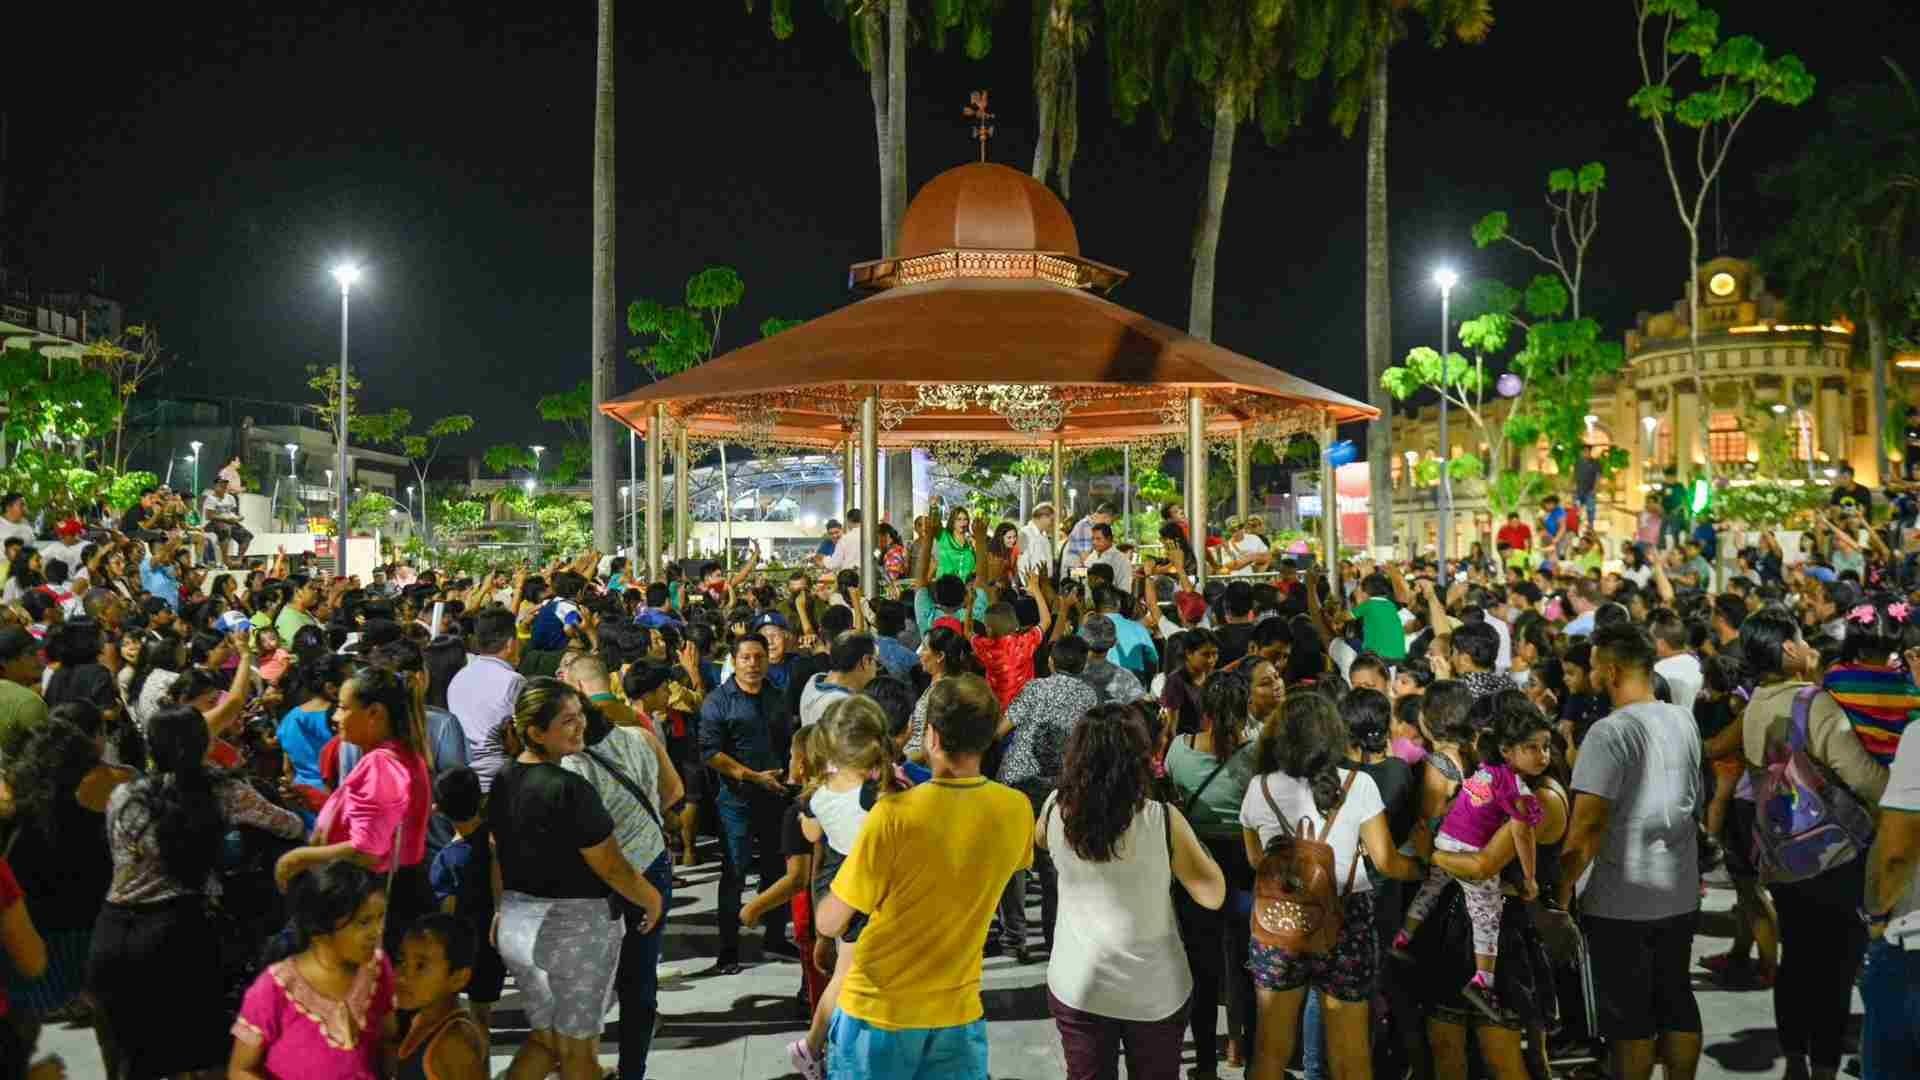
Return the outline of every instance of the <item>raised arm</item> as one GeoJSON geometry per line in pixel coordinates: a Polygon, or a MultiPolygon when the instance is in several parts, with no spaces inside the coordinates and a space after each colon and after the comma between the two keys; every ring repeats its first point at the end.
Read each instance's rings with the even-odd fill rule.
{"type": "Polygon", "coordinates": [[[910,573],[911,584],[917,588],[927,587],[931,582],[931,570],[934,564],[934,555],[938,542],[938,527],[940,505],[938,499],[934,498],[930,501],[926,515],[917,520],[916,537],[918,542],[914,550],[910,573]]]}

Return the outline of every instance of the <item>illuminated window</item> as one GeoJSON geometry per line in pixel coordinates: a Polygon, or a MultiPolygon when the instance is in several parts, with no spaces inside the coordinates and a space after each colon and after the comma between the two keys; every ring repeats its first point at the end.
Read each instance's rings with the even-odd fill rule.
{"type": "Polygon", "coordinates": [[[1673,441],[1674,433],[1670,419],[1660,418],[1655,430],[1653,455],[1655,463],[1663,467],[1676,464],[1673,441]]]}
{"type": "Polygon", "coordinates": [[[1711,462],[1719,464],[1746,463],[1748,453],[1748,440],[1737,415],[1726,411],[1717,411],[1711,414],[1708,431],[1708,450],[1711,462]]]}

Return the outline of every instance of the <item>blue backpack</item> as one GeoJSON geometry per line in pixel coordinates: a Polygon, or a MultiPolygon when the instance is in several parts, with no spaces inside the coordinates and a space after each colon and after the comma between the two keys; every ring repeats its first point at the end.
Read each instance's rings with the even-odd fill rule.
{"type": "Polygon", "coordinates": [[[1753,843],[1754,858],[1764,884],[1803,882],[1862,856],[1871,845],[1874,829],[1872,815],[1854,794],[1835,781],[1807,753],[1809,711],[1813,699],[1822,689],[1811,685],[1796,693],[1786,747],[1770,746],[1763,775],[1753,785],[1756,814],[1753,843]]]}

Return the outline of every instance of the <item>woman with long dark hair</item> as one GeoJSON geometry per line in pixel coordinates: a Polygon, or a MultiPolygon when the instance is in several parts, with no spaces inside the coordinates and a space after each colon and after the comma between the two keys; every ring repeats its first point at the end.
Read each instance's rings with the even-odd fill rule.
{"type": "MultiPolygon", "coordinates": [[[[1868,931],[1856,914],[1864,899],[1865,851],[1853,859],[1804,880],[1767,884],[1776,909],[1781,956],[1773,991],[1775,1017],[1789,1076],[1833,1077],[1839,1068],[1850,995],[1868,931]]],[[[1820,671],[1819,654],[1802,640],[1799,625],[1786,612],[1766,609],[1749,615],[1741,626],[1739,646],[1749,673],[1758,680],[1742,716],[1742,751],[1750,779],[1759,782],[1767,764],[1785,753],[1798,709],[1805,714],[1805,752],[1830,783],[1843,788],[1870,809],[1876,807],[1888,781],[1889,769],[1867,750],[1852,719],[1834,694],[1809,681],[1820,671]]],[[[1886,661],[1882,617],[1865,603],[1840,614],[1849,623],[1846,644],[1854,660],[1886,661]],[[1855,625],[1873,648],[1869,652],[1853,642],[1855,625]]]]}
{"type": "MultiPolygon", "coordinates": [[[[1289,687],[1312,683],[1326,674],[1329,669],[1325,641],[1310,615],[1294,615],[1287,623],[1292,636],[1287,665],[1283,676],[1284,682],[1289,687]]],[[[1315,582],[1309,581],[1304,587],[1315,588],[1315,582]]]]}
{"type": "Polygon", "coordinates": [[[431,781],[421,748],[422,738],[411,686],[397,673],[378,667],[365,667],[342,683],[335,716],[343,739],[362,749],[364,755],[320,809],[310,845],[282,855],[274,872],[282,888],[302,870],[340,859],[350,859],[375,872],[393,872],[388,939],[390,953],[397,952],[398,939],[413,919],[434,909],[425,862],[428,820],[432,807],[431,781]]]}
{"type": "Polygon", "coordinates": [[[560,766],[566,755],[584,751],[586,719],[582,695],[554,678],[529,679],[518,698],[513,719],[498,730],[511,757],[493,781],[486,810],[502,889],[495,921],[499,951],[523,995],[531,1033],[514,1057],[510,1076],[543,1077],[557,1069],[563,1080],[598,1080],[597,1047],[608,996],[615,982],[622,927],[609,911],[609,897],[616,892],[639,910],[633,921],[643,934],[660,921],[663,897],[624,856],[615,836],[615,824],[590,782],[560,766]]]}
{"type": "Polygon", "coordinates": [[[1074,916],[1059,923],[1048,967],[1048,1005],[1060,1033],[1070,1080],[1089,1080],[1113,1075],[1124,1047],[1130,1078],[1173,1080],[1178,1077],[1188,1000],[1195,986],[1185,959],[1170,890],[1175,880],[1198,907],[1217,911],[1226,896],[1225,877],[1182,814],[1168,804],[1151,800],[1153,742],[1145,715],[1134,705],[1096,705],[1073,728],[1066,742],[1060,788],[1042,807],[1034,844],[1050,853],[1057,870],[1062,908],[1074,916]]]}
{"type": "MultiPolygon", "coordinates": [[[[1205,1065],[1215,1060],[1217,1007],[1222,980],[1226,980],[1228,1011],[1226,1062],[1231,1067],[1243,1067],[1248,1047],[1244,1037],[1253,1024],[1253,993],[1244,962],[1248,943],[1247,903],[1252,887],[1252,873],[1240,838],[1239,809],[1254,775],[1254,742],[1244,738],[1251,706],[1251,683],[1245,670],[1213,676],[1201,693],[1201,723],[1199,731],[1173,738],[1165,757],[1166,776],[1178,793],[1180,809],[1224,875],[1232,902],[1215,911],[1177,897],[1187,955],[1195,980],[1190,1022],[1197,1061],[1205,1065]]],[[[1273,680],[1273,666],[1258,660],[1253,668],[1273,680]]]]}
{"type": "Polygon", "coordinates": [[[156,712],[167,704],[170,689],[182,670],[187,667],[187,653],[185,643],[175,634],[160,631],[142,650],[126,692],[130,715],[137,725],[145,726],[156,712]]]}
{"type": "Polygon", "coordinates": [[[924,739],[928,698],[933,686],[944,679],[963,674],[980,674],[979,666],[966,635],[948,626],[936,626],[923,637],[918,654],[920,665],[930,678],[927,690],[921,694],[914,707],[910,721],[910,732],[904,751],[908,758],[918,763],[925,763],[924,739]]]}
{"type": "Polygon", "coordinates": [[[286,675],[285,699],[297,703],[280,718],[277,729],[278,744],[293,770],[292,784],[315,793],[321,803],[329,787],[324,781],[321,760],[324,749],[335,735],[331,718],[349,669],[345,659],[333,654],[322,654],[294,665],[286,675]]]}
{"type": "Polygon", "coordinates": [[[1178,734],[1193,734],[1200,729],[1202,717],[1201,692],[1217,665],[1220,651],[1218,638],[1210,631],[1203,628],[1193,628],[1168,636],[1163,652],[1164,681],[1160,701],[1164,721],[1178,734]]]}
{"type": "Polygon", "coordinates": [[[1348,729],[1333,704],[1321,694],[1295,694],[1286,698],[1282,723],[1269,727],[1257,744],[1255,778],[1241,807],[1242,837],[1249,863],[1257,866],[1268,845],[1304,821],[1331,846],[1344,909],[1343,929],[1330,953],[1308,954],[1252,943],[1248,954],[1258,999],[1257,1046],[1248,1074],[1254,1080],[1280,1080],[1293,1054],[1305,994],[1311,990],[1320,996],[1330,1058],[1337,1074],[1364,1076],[1370,1067],[1369,1005],[1376,986],[1379,951],[1371,884],[1367,875],[1351,875],[1362,848],[1382,874],[1401,880],[1418,880],[1418,865],[1395,849],[1380,793],[1372,778],[1346,764],[1348,729]]]}
{"type": "MultiPolygon", "coordinates": [[[[7,748],[6,779],[12,794],[12,829],[8,859],[27,897],[28,911],[47,944],[48,968],[39,979],[23,980],[16,975],[8,989],[8,1018],[31,1048],[47,1016],[66,1008],[83,989],[93,930],[112,877],[113,861],[106,841],[105,812],[114,790],[132,778],[132,771],[103,764],[103,714],[93,705],[77,701],[52,707],[47,723],[29,730],[19,746],[7,748]]],[[[95,1028],[109,1073],[116,1058],[105,1026],[95,1028]]]]}
{"type": "Polygon", "coordinates": [[[94,930],[87,984],[103,1010],[113,1045],[120,1047],[122,1075],[140,1077],[166,1076],[218,1066],[226,1057],[229,1040],[215,930],[208,914],[207,897],[220,892],[215,866],[223,834],[235,826],[253,827],[293,841],[303,832],[299,817],[268,802],[242,779],[211,771],[204,765],[210,737],[198,710],[176,706],[159,709],[146,724],[153,762],[151,772],[116,789],[108,801],[105,824],[113,861],[112,883],[94,930]],[[165,972],[164,1002],[156,1002],[156,972],[165,972]]]}
{"type": "Polygon", "coordinates": [[[937,536],[935,549],[936,577],[953,576],[964,582],[971,582],[976,564],[976,556],[969,530],[971,517],[966,506],[955,506],[949,511],[945,527],[937,536]]]}
{"type": "Polygon", "coordinates": [[[44,569],[42,559],[37,549],[24,545],[15,555],[8,568],[8,574],[4,588],[0,590],[0,602],[17,603],[24,593],[45,583],[44,569]]]}

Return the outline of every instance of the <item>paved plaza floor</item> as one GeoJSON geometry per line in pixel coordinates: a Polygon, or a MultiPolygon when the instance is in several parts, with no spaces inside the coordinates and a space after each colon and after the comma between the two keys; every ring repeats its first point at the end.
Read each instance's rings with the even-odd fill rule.
{"type": "MultiPolygon", "coordinates": [[[[705,978],[716,944],[715,895],[719,864],[711,861],[687,873],[694,885],[677,893],[668,922],[661,996],[663,1027],[652,1052],[649,1075],[654,1080],[762,1080],[792,1076],[783,1047],[805,1027],[804,1007],[795,999],[801,975],[793,962],[750,963],[738,976],[705,978]]],[[[990,1027],[992,1075],[998,1080],[1051,1080],[1065,1075],[1058,1037],[1046,1010],[1044,958],[1024,968],[1003,957],[985,960],[983,991],[990,1027]]],[[[1702,1080],[1778,1076],[1780,1069],[1770,993],[1729,992],[1696,976],[1705,1029],[1706,1054],[1699,1074],[1702,1080]]],[[[75,1080],[96,1080],[104,1076],[90,1032],[56,1028],[42,1036],[41,1051],[62,1054],[75,1080]]],[[[1726,950],[1731,889],[1716,887],[1708,895],[1703,931],[1695,940],[1695,957],[1726,950]]],[[[511,986],[495,1017],[494,1074],[502,1073],[522,1033],[513,1027],[520,1020],[511,986]]],[[[616,1015],[606,1034],[603,1061],[611,1067],[620,1030],[616,1015]]],[[[749,959],[758,959],[755,931],[745,946],[749,959]]],[[[1239,1073],[1221,1066],[1222,1077],[1237,1077],[1239,1073]]]]}

